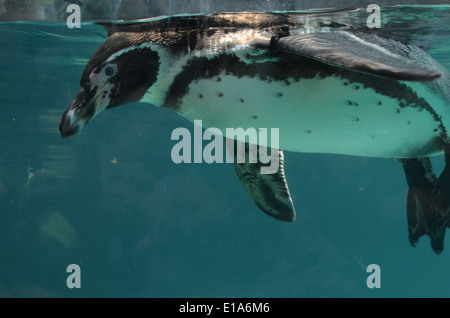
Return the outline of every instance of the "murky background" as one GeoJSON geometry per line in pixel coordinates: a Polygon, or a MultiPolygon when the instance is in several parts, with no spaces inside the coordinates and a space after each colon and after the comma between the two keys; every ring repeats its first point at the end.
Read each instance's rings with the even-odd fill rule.
{"type": "MultiPolygon", "coordinates": [[[[170,138],[172,130],[180,126],[193,130],[192,124],[170,111],[143,104],[126,105],[103,113],[74,137],[62,141],[57,128],[62,114],[79,89],[79,81],[85,65],[96,48],[105,40],[106,32],[95,23],[84,23],[81,29],[68,29],[64,22],[0,22],[0,297],[379,297],[450,297],[450,249],[447,237],[443,255],[433,254],[427,237],[423,237],[416,248],[411,247],[407,239],[406,210],[407,185],[401,166],[393,160],[331,155],[285,153],[286,172],[297,213],[297,220],[291,224],[279,222],[263,214],[245,193],[231,166],[226,164],[173,164],[170,155],[174,142],[170,138]],[[367,265],[375,263],[381,267],[381,289],[370,289],[366,287],[367,265]],[[66,285],[68,264],[78,264],[81,269],[81,289],[69,289],[66,285]]],[[[450,71],[450,6],[432,6],[383,7],[380,33],[421,46],[450,71]]],[[[364,8],[356,11],[331,12],[308,16],[309,21],[333,21],[356,27],[364,27],[368,14],[364,8]]],[[[443,158],[437,156],[433,161],[437,174],[443,167],[443,158]]]]}

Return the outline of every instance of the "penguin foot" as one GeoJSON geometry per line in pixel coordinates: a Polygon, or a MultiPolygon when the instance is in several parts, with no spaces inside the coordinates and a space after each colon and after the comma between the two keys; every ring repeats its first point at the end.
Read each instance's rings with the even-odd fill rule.
{"type": "Polygon", "coordinates": [[[418,242],[420,237],[427,234],[430,238],[432,250],[436,253],[440,255],[444,248],[445,231],[447,227],[450,227],[450,211],[449,196],[450,192],[444,192],[440,189],[436,189],[434,194],[430,195],[422,189],[410,189],[408,193],[407,206],[407,213],[409,240],[412,246],[415,246],[418,242]]]}
{"type": "Polygon", "coordinates": [[[427,234],[430,238],[432,248],[435,253],[439,254],[443,251],[446,227],[450,227],[450,147],[445,147],[445,157],[446,165],[438,180],[433,172],[430,159],[428,158],[403,159],[399,160],[403,166],[409,187],[407,202],[407,215],[409,238],[410,243],[414,246],[418,243],[420,237],[427,234]]]}

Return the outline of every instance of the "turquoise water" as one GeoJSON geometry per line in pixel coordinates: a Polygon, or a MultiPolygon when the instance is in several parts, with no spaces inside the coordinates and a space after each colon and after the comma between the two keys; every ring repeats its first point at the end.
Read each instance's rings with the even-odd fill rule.
{"type": "MultiPolygon", "coordinates": [[[[286,172],[297,213],[297,220],[291,224],[279,222],[263,214],[247,196],[229,164],[173,164],[170,155],[174,142],[170,140],[171,131],[178,127],[192,128],[192,124],[170,111],[142,104],[124,106],[103,113],[74,137],[62,141],[58,129],[61,116],[78,91],[81,74],[87,61],[107,35],[103,28],[91,23],[83,24],[81,29],[68,29],[65,24],[27,23],[0,23],[0,275],[0,296],[7,297],[382,297],[450,297],[450,245],[447,237],[443,254],[438,256],[431,251],[428,237],[423,237],[414,249],[408,242],[406,219],[406,202],[407,186],[401,166],[393,160],[330,155],[286,153],[286,172]],[[81,289],[69,289],[66,285],[68,264],[78,264],[81,269],[81,289]],[[369,289],[366,284],[368,264],[378,264],[381,269],[381,289],[369,289]]],[[[450,71],[450,6],[382,8],[382,27],[379,31],[406,42],[420,45],[450,71]]],[[[308,16],[310,21],[335,21],[354,27],[364,27],[367,12],[361,10],[308,16]]],[[[437,172],[443,168],[443,158],[437,157],[432,159],[437,172]]]]}

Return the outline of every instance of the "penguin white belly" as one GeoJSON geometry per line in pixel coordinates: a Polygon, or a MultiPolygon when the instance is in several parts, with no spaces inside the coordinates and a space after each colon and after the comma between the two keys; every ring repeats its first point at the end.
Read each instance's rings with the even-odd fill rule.
{"type": "Polygon", "coordinates": [[[343,154],[376,157],[401,158],[420,157],[441,153],[440,140],[440,122],[427,110],[417,107],[403,107],[398,99],[380,94],[371,88],[358,83],[351,83],[339,77],[332,76],[324,78],[319,78],[283,81],[267,81],[256,78],[231,76],[223,73],[217,77],[195,81],[189,85],[189,91],[181,101],[180,114],[191,121],[202,120],[203,128],[217,127],[225,134],[226,128],[279,128],[279,149],[298,152],[343,154]]]}

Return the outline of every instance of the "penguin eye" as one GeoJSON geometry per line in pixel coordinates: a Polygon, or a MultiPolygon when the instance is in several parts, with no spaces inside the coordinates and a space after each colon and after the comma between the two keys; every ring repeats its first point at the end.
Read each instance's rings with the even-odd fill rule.
{"type": "Polygon", "coordinates": [[[104,72],[106,76],[111,77],[115,75],[116,75],[117,71],[117,66],[113,65],[110,65],[106,67],[104,72]]]}

